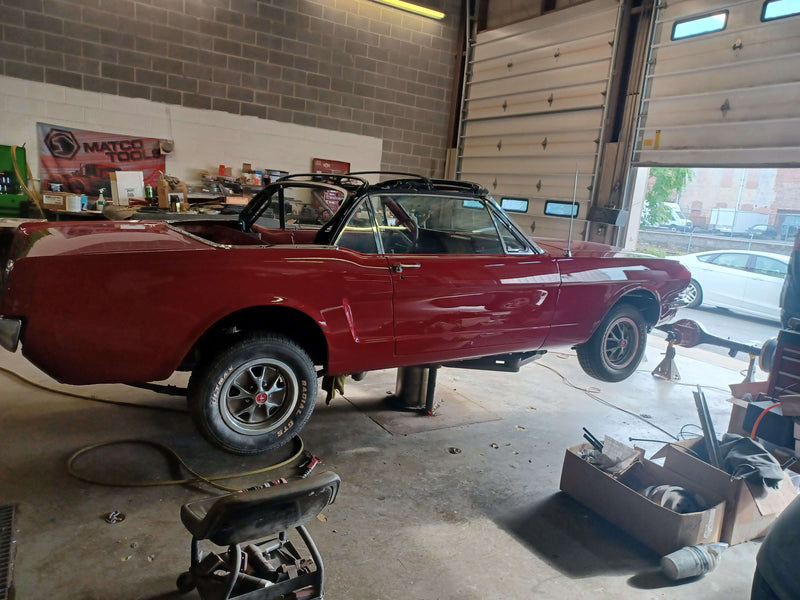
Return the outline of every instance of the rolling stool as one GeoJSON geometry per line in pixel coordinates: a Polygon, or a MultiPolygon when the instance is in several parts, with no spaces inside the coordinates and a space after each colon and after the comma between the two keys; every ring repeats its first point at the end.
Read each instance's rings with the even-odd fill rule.
{"type": "Polygon", "coordinates": [[[315,545],[303,524],[319,515],[321,511],[335,500],[340,484],[340,477],[331,471],[310,477],[258,490],[237,492],[185,504],[181,507],[181,520],[192,536],[190,569],[179,576],[176,583],[180,591],[187,592],[196,587],[203,600],[227,600],[233,598],[241,600],[277,600],[283,598],[313,600],[323,598],[323,562],[315,545]],[[303,558],[285,533],[294,526],[312,557],[303,558]],[[218,546],[228,546],[227,551],[219,553],[201,551],[199,545],[201,540],[208,540],[218,546]]]}

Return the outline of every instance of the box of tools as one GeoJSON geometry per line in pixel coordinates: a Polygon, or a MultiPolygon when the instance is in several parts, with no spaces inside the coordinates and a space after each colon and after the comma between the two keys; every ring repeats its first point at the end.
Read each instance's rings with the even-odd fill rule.
{"type": "Polygon", "coordinates": [[[588,443],[566,449],[560,484],[561,490],[643,543],[662,556],[685,546],[719,541],[725,509],[725,500],[695,481],[646,459],[640,453],[619,470],[605,470],[589,457],[595,449],[588,443]],[[685,503],[681,513],[677,511],[678,507],[661,502],[649,492],[660,487],[681,490],[692,498],[691,503],[685,503]]]}
{"type": "Polygon", "coordinates": [[[713,466],[703,459],[708,456],[703,437],[673,443],[665,446],[656,453],[653,458],[664,458],[664,467],[693,481],[702,482],[704,487],[726,500],[720,541],[733,545],[761,537],[767,533],[772,523],[783,510],[797,496],[789,475],[784,473],[777,489],[756,484],[740,478],[736,479],[729,473],[713,466]]]}

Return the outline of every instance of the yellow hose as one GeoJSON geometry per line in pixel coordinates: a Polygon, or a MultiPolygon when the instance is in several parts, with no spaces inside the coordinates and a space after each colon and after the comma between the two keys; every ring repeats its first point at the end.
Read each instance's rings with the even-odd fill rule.
{"type": "Polygon", "coordinates": [[[88,483],[112,487],[148,487],[174,485],[202,482],[222,490],[232,492],[238,491],[240,488],[226,486],[216,483],[220,480],[233,479],[260,474],[275,470],[296,461],[304,452],[304,443],[298,435],[294,439],[298,449],[286,460],[255,470],[210,476],[205,476],[200,474],[187,465],[177,452],[165,445],[154,441],[134,439],[120,440],[91,445],[80,449],[71,455],[67,462],[67,471],[72,477],[88,483]],[[164,452],[175,460],[182,467],[193,476],[192,478],[169,480],[156,480],[136,482],[113,482],[95,479],[79,474],[75,469],[74,463],[81,456],[98,448],[121,444],[140,444],[154,447],[164,452]]]}
{"type": "MultiPolygon", "coordinates": [[[[73,477],[84,482],[99,485],[121,487],[148,487],[185,484],[203,482],[221,490],[233,492],[239,489],[215,483],[220,480],[232,479],[264,473],[278,469],[299,459],[304,454],[304,443],[298,435],[295,439],[297,448],[293,454],[285,460],[262,468],[249,471],[210,476],[204,476],[189,467],[179,454],[167,446],[153,441],[132,439],[107,442],[90,445],[79,449],[70,456],[67,462],[67,471],[73,477]],[[175,459],[177,463],[194,477],[185,479],[132,482],[112,482],[94,479],[80,474],[76,471],[74,463],[80,457],[89,452],[102,447],[120,444],[141,444],[151,446],[163,451],[169,456],[175,459]]],[[[178,412],[188,412],[184,409],[138,404],[130,402],[110,400],[64,391],[34,382],[7,368],[0,367],[0,373],[16,378],[29,385],[46,391],[89,401],[141,408],[178,412]]]]}

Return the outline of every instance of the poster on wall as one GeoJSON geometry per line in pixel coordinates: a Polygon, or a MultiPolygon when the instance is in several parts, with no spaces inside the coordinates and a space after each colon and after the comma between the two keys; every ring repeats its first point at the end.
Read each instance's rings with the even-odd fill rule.
{"type": "Polygon", "coordinates": [[[159,139],[89,131],[43,123],[37,123],[39,145],[42,191],[60,187],[60,191],[97,196],[103,187],[106,197],[110,196],[110,173],[116,171],[142,171],[145,185],[156,186],[161,172],[165,171],[165,158],[159,150],[159,139]]]}
{"type": "MultiPolygon", "coordinates": [[[[346,162],[326,159],[314,158],[312,161],[312,172],[324,174],[344,174],[350,172],[350,163],[346,162]]],[[[342,198],[341,194],[333,190],[329,190],[324,192],[322,200],[326,208],[332,211],[328,217],[337,211],[342,198]]]]}

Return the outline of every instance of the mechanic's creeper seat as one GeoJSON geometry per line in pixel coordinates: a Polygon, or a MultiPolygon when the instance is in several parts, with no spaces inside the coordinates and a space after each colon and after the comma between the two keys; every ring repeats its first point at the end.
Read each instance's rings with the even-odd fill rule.
{"type": "Polygon", "coordinates": [[[253,491],[237,492],[186,504],[181,507],[181,520],[192,535],[190,569],[178,577],[177,587],[186,593],[196,586],[201,598],[209,600],[245,599],[274,600],[285,598],[321,599],[323,595],[323,562],[314,543],[303,524],[318,516],[323,509],[334,501],[340,484],[340,477],[331,471],[311,477],[253,491]],[[289,528],[295,528],[310,554],[310,558],[303,558],[286,535],[289,528]],[[199,550],[203,539],[228,549],[219,553],[199,550]]]}

